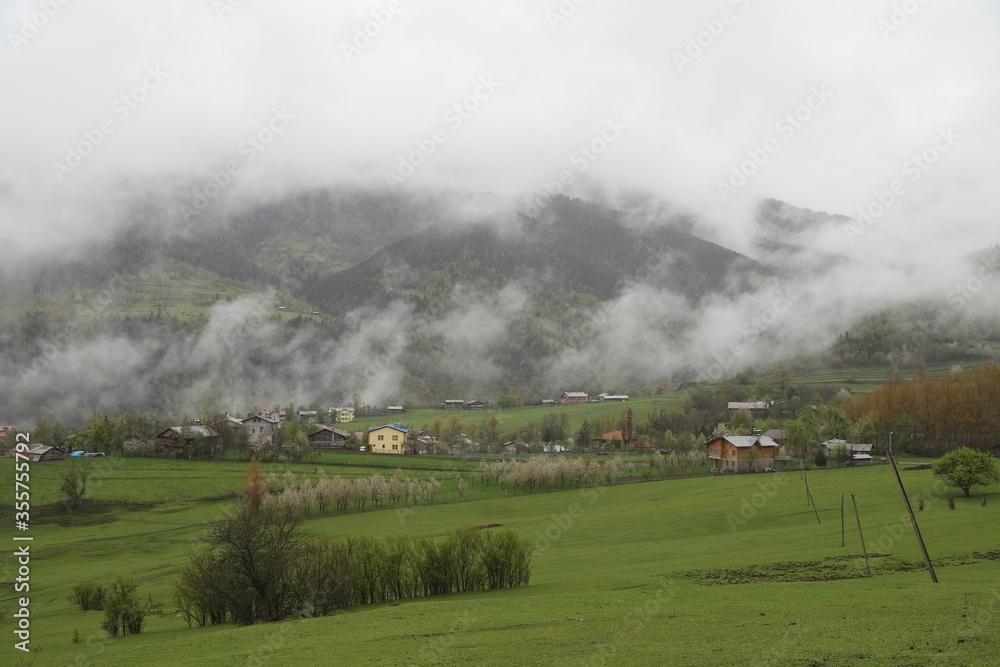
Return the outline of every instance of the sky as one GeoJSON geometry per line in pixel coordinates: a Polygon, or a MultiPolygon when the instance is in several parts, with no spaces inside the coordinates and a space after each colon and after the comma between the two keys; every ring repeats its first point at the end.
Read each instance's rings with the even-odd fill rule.
{"type": "Polygon", "coordinates": [[[965,252],[996,243],[994,184],[1000,180],[1000,128],[992,113],[998,108],[1000,7],[988,0],[849,0],[833,4],[789,0],[470,2],[259,2],[188,0],[158,3],[7,0],[0,7],[0,86],[11,95],[0,110],[0,235],[17,254],[109,233],[131,197],[165,188],[184,202],[279,195],[300,189],[340,185],[401,190],[457,189],[527,196],[557,187],[569,192],[586,180],[611,190],[645,191],[701,216],[714,238],[745,251],[753,234],[752,213],[760,197],[773,197],[811,209],[850,215],[890,202],[860,238],[839,227],[817,242],[860,259],[965,252]]]}
{"type": "MultiPolygon", "coordinates": [[[[885,305],[929,298],[948,303],[957,317],[1000,313],[996,263],[968,295],[955,289],[981,279],[960,258],[997,243],[1000,110],[1000,6],[989,0],[845,0],[832,4],[790,0],[485,2],[381,0],[346,3],[210,0],[143,3],[107,0],[7,0],[0,4],[0,89],[7,93],[0,115],[0,271],[111,238],[140,200],[191,207],[240,205],[326,187],[402,193],[490,193],[525,210],[547,193],[593,196],[612,206],[637,193],[696,219],[698,234],[761,260],[755,210],[763,197],[850,218],[818,225],[790,238],[817,253],[799,260],[797,279],[764,284],[750,297],[710,299],[693,312],[677,296],[644,284],[629,285],[595,314],[595,338],[546,362],[553,384],[574,381],[583,366],[609,386],[628,376],[650,382],[693,361],[698,378],[715,380],[742,367],[825,346],[853,319],[885,305]],[[843,255],[854,261],[811,276],[808,263],[818,256],[843,255]],[[678,348],[669,334],[682,326],[690,345],[678,348]]],[[[24,396],[45,396],[86,383],[97,408],[112,410],[122,396],[156,394],[133,380],[150,364],[194,369],[208,359],[224,359],[234,332],[247,330],[264,347],[275,333],[261,324],[265,294],[214,308],[205,329],[164,352],[137,342],[96,339],[81,347],[55,347],[22,376],[24,396]]],[[[253,395],[222,396],[233,406],[268,397],[308,401],[359,385],[371,400],[399,401],[401,341],[383,341],[393,352],[373,368],[362,361],[377,330],[359,316],[357,330],[322,354],[337,373],[315,374],[316,341],[302,339],[288,377],[309,379],[300,386],[260,377],[253,395]]],[[[445,320],[420,326],[452,336],[454,373],[493,379],[499,370],[472,363],[527,301],[516,283],[487,304],[469,303],[445,320]]],[[[227,382],[223,363],[191,395],[191,405],[227,382]]]]}

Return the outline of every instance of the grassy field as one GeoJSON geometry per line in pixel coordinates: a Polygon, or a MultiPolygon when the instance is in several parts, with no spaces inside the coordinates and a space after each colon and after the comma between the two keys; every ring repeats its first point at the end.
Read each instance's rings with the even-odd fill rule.
{"type": "MultiPolygon", "coordinates": [[[[868,393],[881,386],[894,374],[890,367],[861,367],[853,369],[836,369],[828,368],[807,372],[794,373],[792,379],[795,384],[816,385],[829,385],[848,388],[852,394],[868,393]]],[[[951,371],[952,364],[940,364],[927,367],[927,375],[931,377],[940,377],[951,371]]],[[[972,371],[982,367],[983,361],[973,363],[961,364],[966,371],[972,371]]],[[[904,378],[912,376],[910,372],[895,373],[895,376],[904,378]]]]}
{"type": "Polygon", "coordinates": [[[584,420],[599,420],[605,417],[623,417],[628,408],[632,408],[636,424],[647,420],[649,413],[661,410],[673,411],[682,408],[686,399],[686,392],[674,392],[670,394],[634,397],[628,402],[592,403],[564,406],[526,406],[509,409],[489,410],[445,410],[441,408],[425,408],[407,409],[402,415],[360,416],[352,423],[339,426],[363,432],[369,426],[398,421],[411,428],[430,430],[434,418],[441,418],[446,424],[451,415],[456,415],[468,425],[479,425],[488,414],[496,414],[504,431],[522,428],[532,422],[540,426],[547,414],[567,415],[570,431],[578,430],[584,420]]]}
{"type": "MultiPolygon", "coordinates": [[[[171,608],[171,580],[201,542],[207,524],[222,515],[233,502],[217,498],[240,487],[244,467],[236,463],[123,459],[100,460],[93,497],[158,500],[152,505],[90,507],[70,514],[57,505],[38,508],[31,531],[31,655],[13,650],[13,592],[2,597],[3,665],[563,665],[994,665],[1000,648],[1000,486],[981,490],[948,511],[945,497],[959,492],[936,485],[928,470],[902,472],[912,499],[926,501],[918,517],[941,583],[929,582],[889,467],[811,471],[809,480],[822,523],[815,520],[798,473],[665,480],[520,495],[475,485],[459,499],[447,480],[465,461],[405,459],[409,476],[436,474],[446,481],[440,500],[428,506],[380,509],[307,519],[305,529],[318,537],[356,534],[437,537],[457,527],[500,523],[532,541],[536,549],[531,584],[526,588],[410,600],[397,604],[366,606],[335,616],[248,627],[224,626],[191,629],[170,612],[151,619],[142,635],[109,640],[100,629],[101,612],[81,612],[65,599],[73,583],[87,579],[106,582],[119,572],[139,579],[140,589],[171,608]],[[857,496],[874,576],[867,579],[850,503],[850,493],[857,496]],[[846,546],[841,547],[840,494],[848,494],[846,546]],[[986,508],[979,504],[983,490],[989,494],[986,508]]],[[[66,461],[32,466],[32,503],[57,499],[56,487],[66,461]]],[[[350,465],[360,456],[339,455],[326,462],[327,474],[369,474],[372,468],[350,465]]],[[[4,524],[12,523],[13,461],[2,461],[4,524]]],[[[10,540],[0,563],[0,580],[13,583],[17,567],[10,540]]],[[[316,464],[300,464],[297,473],[313,472],[316,464]]]]}

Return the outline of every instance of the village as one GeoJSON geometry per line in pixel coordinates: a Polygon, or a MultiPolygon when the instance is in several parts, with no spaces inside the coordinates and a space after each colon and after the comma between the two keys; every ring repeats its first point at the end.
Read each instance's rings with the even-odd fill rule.
{"type": "MultiPolygon", "coordinates": [[[[342,451],[376,455],[527,456],[534,454],[608,454],[625,451],[670,454],[671,450],[654,447],[635,427],[628,394],[601,393],[592,398],[586,391],[565,391],[558,400],[544,399],[538,402],[541,407],[578,406],[595,403],[625,403],[619,429],[551,441],[535,442],[506,441],[490,448],[461,431],[448,439],[403,424],[406,409],[403,405],[371,406],[332,406],[328,410],[268,408],[240,417],[225,414],[225,419],[203,425],[198,418],[191,423],[171,426],[159,431],[143,451],[130,451],[126,444],[125,453],[155,455],[187,459],[219,456],[234,438],[243,442],[248,451],[276,459],[278,453],[295,451],[286,435],[293,427],[301,441],[300,455],[306,451],[342,451]],[[378,422],[356,431],[350,425],[361,417],[378,422]]],[[[701,448],[710,475],[780,471],[804,464],[803,453],[787,445],[786,431],[780,428],[740,430],[720,427],[701,448]]],[[[865,466],[884,461],[873,456],[873,444],[852,442],[842,438],[831,438],[819,444],[818,462],[847,466],[865,466]]],[[[34,442],[27,453],[32,462],[106,456],[104,451],[87,451],[72,444],[60,446],[34,442]]],[[[727,407],[732,423],[749,424],[767,417],[770,405],[765,401],[729,401],[727,407]]],[[[485,411],[491,407],[483,400],[445,399],[437,406],[448,413],[485,411]]],[[[0,442],[13,441],[14,426],[1,426],[0,442]]],[[[463,424],[456,416],[453,422],[463,424]]]]}

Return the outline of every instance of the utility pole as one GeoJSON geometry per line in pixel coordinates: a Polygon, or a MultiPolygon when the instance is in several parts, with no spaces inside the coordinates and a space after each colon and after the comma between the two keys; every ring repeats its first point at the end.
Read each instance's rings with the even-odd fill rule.
{"type": "Polygon", "coordinates": [[[918,524],[907,495],[896,464],[893,456],[892,447],[892,438],[893,432],[889,432],[889,438],[888,455],[896,478],[916,537],[923,555],[925,563],[931,578],[934,583],[938,583],[935,571],[919,529],[918,524]]]}

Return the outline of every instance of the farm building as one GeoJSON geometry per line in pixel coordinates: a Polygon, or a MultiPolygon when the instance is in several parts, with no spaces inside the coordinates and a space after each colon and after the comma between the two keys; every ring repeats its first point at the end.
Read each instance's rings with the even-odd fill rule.
{"type": "Polygon", "coordinates": [[[335,448],[342,448],[346,445],[346,441],[350,438],[350,434],[346,431],[330,426],[324,426],[308,436],[309,443],[309,447],[318,449],[335,448]]]}
{"type": "Polygon", "coordinates": [[[727,403],[730,414],[743,411],[749,412],[754,417],[765,415],[768,411],[768,407],[767,403],[763,401],[751,402],[741,402],[731,401],[727,403]]]}
{"type": "Polygon", "coordinates": [[[770,438],[760,435],[758,436],[729,436],[719,437],[707,443],[708,455],[713,472],[742,472],[770,470],[774,470],[774,459],[778,444],[770,438]]]}
{"type": "Polygon", "coordinates": [[[386,407],[386,412],[392,414],[400,414],[404,412],[404,406],[400,405],[391,405],[386,407]]]}
{"type": "Polygon", "coordinates": [[[839,446],[844,446],[851,455],[851,464],[857,466],[866,465],[870,465],[875,461],[871,455],[873,449],[873,445],[869,443],[850,443],[845,440],[839,439],[831,439],[821,444],[828,450],[828,454],[832,454],[839,446]]]}
{"type": "Polygon", "coordinates": [[[589,400],[589,395],[585,392],[573,391],[569,391],[562,394],[560,402],[562,405],[587,404],[589,400]]]}
{"type": "Polygon", "coordinates": [[[629,395],[623,394],[609,394],[606,393],[598,395],[598,397],[601,402],[625,402],[629,401],[629,395]]]}
{"type": "Polygon", "coordinates": [[[473,400],[466,403],[466,408],[470,410],[481,410],[485,409],[485,403],[480,400],[473,400]]]}
{"type": "Polygon", "coordinates": [[[395,454],[400,455],[405,454],[406,437],[408,433],[408,429],[400,425],[389,424],[382,426],[373,426],[368,429],[368,442],[371,452],[381,454],[395,454]]]}
{"type": "Polygon", "coordinates": [[[190,447],[200,438],[211,444],[219,438],[219,433],[208,427],[200,425],[196,426],[177,426],[168,428],[156,436],[157,443],[174,452],[182,451],[190,457],[190,447]]]}
{"type": "Polygon", "coordinates": [[[465,401],[458,399],[446,399],[443,403],[444,409],[449,410],[457,410],[465,408],[465,401]]]}
{"type": "Polygon", "coordinates": [[[318,414],[316,410],[298,410],[297,413],[297,417],[300,422],[305,422],[312,423],[316,418],[318,414]]]}
{"type": "MultiPolygon", "coordinates": [[[[39,462],[59,460],[65,458],[65,453],[60,449],[42,444],[36,443],[29,446],[27,452],[20,452],[22,457],[27,457],[28,461],[39,462]]],[[[14,447],[9,451],[9,455],[16,458],[18,453],[14,447]]]]}

